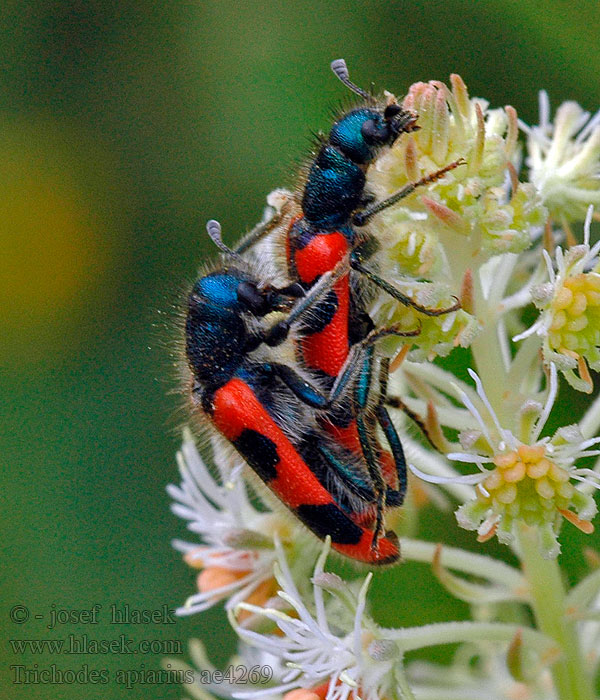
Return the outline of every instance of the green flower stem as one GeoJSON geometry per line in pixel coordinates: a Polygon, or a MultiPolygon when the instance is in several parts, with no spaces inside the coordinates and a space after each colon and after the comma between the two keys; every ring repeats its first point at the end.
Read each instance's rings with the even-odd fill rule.
{"type": "Polygon", "coordinates": [[[566,617],[566,598],[560,570],[556,559],[544,559],[541,554],[537,530],[521,523],[518,532],[524,574],[530,585],[533,610],[539,630],[556,641],[560,647],[562,655],[551,667],[557,695],[560,700],[594,700],[594,694],[591,679],[585,667],[578,641],[575,624],[566,617]]]}
{"type": "MultiPolygon", "coordinates": [[[[510,401],[506,401],[507,383],[507,372],[502,354],[498,337],[498,325],[495,321],[485,325],[480,333],[474,340],[471,347],[476,366],[476,369],[485,389],[487,397],[494,408],[502,425],[511,417],[510,401]]],[[[485,321],[493,315],[493,309],[490,309],[483,293],[479,276],[475,274],[474,281],[475,301],[476,311],[479,318],[485,321]]]]}
{"type": "Polygon", "coordinates": [[[518,350],[512,361],[508,376],[509,383],[513,386],[521,387],[522,380],[529,375],[533,377],[531,383],[535,385],[531,389],[532,393],[537,392],[537,385],[539,385],[538,376],[539,369],[535,365],[536,361],[539,368],[539,354],[541,346],[541,341],[538,336],[532,335],[522,341],[518,350]]]}
{"type": "Polygon", "coordinates": [[[497,329],[495,325],[484,329],[473,342],[472,347],[477,372],[483,384],[486,394],[502,425],[510,422],[511,415],[510,402],[506,400],[506,374],[497,337],[497,329]]]}

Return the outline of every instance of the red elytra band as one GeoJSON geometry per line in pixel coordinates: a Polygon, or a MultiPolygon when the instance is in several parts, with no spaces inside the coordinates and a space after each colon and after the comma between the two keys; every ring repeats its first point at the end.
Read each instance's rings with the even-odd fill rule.
{"type": "MultiPolygon", "coordinates": [[[[239,378],[234,378],[215,392],[213,400],[213,411],[212,418],[217,429],[233,443],[245,429],[253,430],[268,438],[275,444],[280,460],[276,466],[277,477],[267,484],[281,500],[292,510],[304,505],[322,505],[335,504],[331,495],[320,483],[284,433],[277,425],[258,399],[251,387],[239,378]]],[[[396,536],[385,536],[378,540],[376,550],[372,546],[374,531],[362,527],[361,539],[355,544],[340,544],[332,541],[333,549],[358,561],[376,565],[380,565],[396,561],[400,555],[396,536]]]]}
{"type": "MultiPolygon", "coordinates": [[[[349,352],[348,326],[350,294],[349,276],[345,275],[333,286],[338,302],[338,307],[332,319],[322,331],[308,336],[301,340],[302,350],[305,361],[310,368],[320,370],[333,377],[337,376],[343,366],[349,352]]],[[[325,273],[333,270],[339,262],[349,255],[349,247],[346,237],[340,232],[334,232],[315,236],[304,248],[294,251],[294,263],[300,280],[306,284],[311,284],[319,277],[325,273]]]]}
{"type": "Polygon", "coordinates": [[[374,534],[372,530],[364,530],[364,534],[356,545],[340,545],[332,542],[332,548],[337,551],[355,560],[374,565],[382,565],[394,563],[399,559],[400,551],[397,536],[393,533],[387,532],[386,536],[378,538],[377,549],[372,549],[372,543],[374,534]]]}
{"type": "Polygon", "coordinates": [[[277,425],[258,399],[250,386],[240,379],[234,378],[215,392],[213,420],[220,432],[232,442],[236,440],[245,429],[253,430],[270,439],[276,446],[280,460],[276,466],[277,477],[269,482],[269,486],[288,507],[294,509],[302,505],[326,505],[334,502],[330,494],[321,484],[284,433],[277,425]]]}
{"type": "Polygon", "coordinates": [[[332,319],[322,331],[312,334],[301,339],[302,352],[306,363],[311,369],[318,369],[333,377],[338,375],[345,363],[349,351],[348,338],[349,294],[349,280],[347,276],[335,283],[333,288],[337,296],[338,302],[338,307],[332,319]]]}

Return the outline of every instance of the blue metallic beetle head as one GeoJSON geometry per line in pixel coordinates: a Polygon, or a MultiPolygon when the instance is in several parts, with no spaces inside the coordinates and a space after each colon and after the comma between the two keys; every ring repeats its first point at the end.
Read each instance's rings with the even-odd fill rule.
{"type": "Polygon", "coordinates": [[[185,331],[187,360],[195,380],[208,387],[217,386],[230,379],[242,364],[248,354],[264,341],[271,345],[275,345],[284,340],[289,329],[282,325],[280,335],[273,334],[265,336],[256,333],[252,319],[261,318],[274,311],[290,310],[295,299],[305,295],[301,285],[293,284],[283,288],[277,288],[269,284],[261,284],[250,273],[229,266],[213,272],[197,280],[188,298],[185,331]]]}
{"type": "Polygon", "coordinates": [[[400,133],[416,130],[415,115],[405,110],[399,105],[394,102],[385,107],[383,111],[370,108],[362,108],[353,110],[340,119],[333,127],[329,136],[329,142],[354,162],[358,164],[365,164],[370,162],[375,158],[380,147],[392,145],[400,133]]]}
{"type": "Polygon", "coordinates": [[[185,331],[187,360],[195,382],[208,387],[218,386],[230,379],[242,362],[248,335],[248,331],[242,315],[243,307],[239,300],[237,290],[244,278],[235,270],[219,270],[197,280],[188,298],[185,331]]]}
{"type": "Polygon", "coordinates": [[[237,314],[248,313],[255,317],[261,317],[271,312],[289,309],[291,302],[290,297],[299,296],[291,286],[282,290],[267,284],[259,284],[252,276],[238,269],[230,268],[224,270],[219,270],[197,280],[195,284],[189,299],[189,304],[193,306],[198,304],[211,307],[224,315],[232,313],[237,314]]]}

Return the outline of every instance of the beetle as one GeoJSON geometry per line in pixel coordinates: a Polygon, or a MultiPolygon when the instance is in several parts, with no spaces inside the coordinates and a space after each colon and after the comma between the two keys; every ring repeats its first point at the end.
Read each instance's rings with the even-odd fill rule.
{"type": "Polygon", "coordinates": [[[381,337],[390,334],[406,334],[393,327],[372,332],[356,346],[329,394],[322,390],[318,378],[293,363],[280,349],[295,328],[346,271],[342,265],[327,273],[307,292],[297,282],[279,288],[262,279],[256,268],[221,242],[219,223],[211,221],[206,225],[210,236],[231,261],[200,277],[195,283],[188,297],[185,327],[185,352],[190,375],[190,393],[193,412],[208,420],[217,431],[229,441],[268,488],[319,538],[331,537],[333,549],[348,557],[372,565],[391,564],[399,559],[398,537],[391,530],[380,535],[381,521],[377,501],[360,455],[351,452],[326,433],[315,418],[319,411],[329,412],[353,381],[356,369],[362,365],[361,354],[381,337]],[[277,313],[284,315],[268,325],[268,316],[277,313]]]}

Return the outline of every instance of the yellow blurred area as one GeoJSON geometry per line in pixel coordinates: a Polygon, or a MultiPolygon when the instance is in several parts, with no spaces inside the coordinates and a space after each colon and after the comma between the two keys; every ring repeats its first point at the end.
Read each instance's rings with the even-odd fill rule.
{"type": "Polygon", "coordinates": [[[85,177],[74,153],[69,151],[64,135],[57,139],[44,125],[26,128],[9,124],[0,124],[0,241],[3,262],[0,266],[0,304],[2,320],[2,333],[0,337],[0,359],[5,360],[11,354],[19,364],[51,359],[72,346],[76,331],[76,322],[91,295],[100,291],[114,257],[106,235],[106,226],[95,202],[82,184],[85,177]]]}

